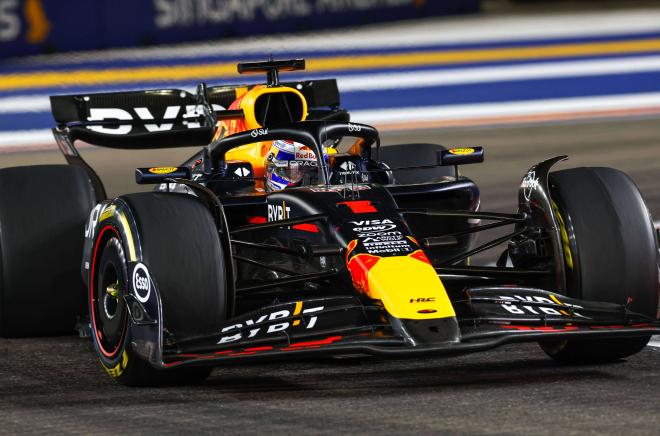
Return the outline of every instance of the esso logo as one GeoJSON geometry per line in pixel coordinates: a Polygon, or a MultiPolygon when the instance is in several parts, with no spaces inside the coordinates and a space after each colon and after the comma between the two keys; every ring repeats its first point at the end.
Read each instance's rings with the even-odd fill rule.
{"type": "Polygon", "coordinates": [[[448,150],[449,154],[460,155],[467,155],[475,153],[475,148],[464,147],[462,148],[453,148],[448,150]]]}
{"type": "Polygon", "coordinates": [[[361,131],[361,127],[362,126],[349,123],[348,126],[348,131],[351,132],[359,132],[361,131]]]}
{"type": "Polygon", "coordinates": [[[258,128],[260,129],[255,129],[250,132],[250,135],[255,138],[259,136],[265,135],[268,133],[268,129],[258,128]]]}
{"type": "Polygon", "coordinates": [[[160,174],[158,175],[166,174],[170,174],[177,171],[179,169],[176,167],[152,167],[154,168],[149,168],[149,172],[153,174],[160,174]]]}
{"type": "Polygon", "coordinates": [[[132,281],[135,296],[141,303],[145,303],[149,300],[151,289],[151,281],[149,272],[146,266],[142,263],[138,263],[133,270],[132,281]]]}

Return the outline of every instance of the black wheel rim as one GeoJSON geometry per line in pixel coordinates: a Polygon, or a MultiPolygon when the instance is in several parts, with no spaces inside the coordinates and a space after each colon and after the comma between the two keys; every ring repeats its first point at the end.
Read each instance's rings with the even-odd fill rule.
{"type": "Polygon", "coordinates": [[[102,247],[101,252],[96,254],[101,257],[96,259],[93,266],[94,279],[90,290],[92,315],[93,332],[100,351],[106,358],[112,359],[118,356],[126,334],[127,324],[127,309],[123,298],[128,287],[128,283],[125,254],[118,234],[115,229],[110,227],[107,235],[101,234],[96,243],[102,247]]]}

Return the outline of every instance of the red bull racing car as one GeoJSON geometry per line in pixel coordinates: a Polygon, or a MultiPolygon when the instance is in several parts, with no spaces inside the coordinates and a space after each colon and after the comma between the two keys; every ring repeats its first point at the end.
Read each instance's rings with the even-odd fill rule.
{"type": "Polygon", "coordinates": [[[515,213],[492,213],[480,210],[479,188],[457,166],[484,161],[482,147],[447,148],[433,144],[405,144],[382,147],[376,128],[352,122],[341,106],[335,80],[279,82],[280,71],[303,69],[303,60],[265,62],[239,64],[239,72],[267,73],[267,82],[262,85],[199,87],[195,95],[178,89],[51,97],[55,139],[69,164],[0,169],[0,328],[3,336],[52,334],[87,328],[106,373],[129,386],[203,380],[214,366],[238,362],[323,355],[373,355],[399,357],[465,354],[516,342],[538,342],[546,353],[560,361],[608,362],[642,351],[652,334],[658,334],[658,248],[653,223],[636,185],[623,173],[606,167],[551,171],[565,156],[553,157],[532,167],[522,178],[515,213]],[[156,185],[152,191],[107,198],[102,182],[73,146],[79,140],[105,147],[136,149],[195,146],[200,149],[181,166],[137,168],[136,183],[156,185]],[[471,257],[498,246],[501,254],[495,266],[472,265],[471,257]],[[508,232],[491,240],[477,241],[478,233],[508,226],[508,232]]]}

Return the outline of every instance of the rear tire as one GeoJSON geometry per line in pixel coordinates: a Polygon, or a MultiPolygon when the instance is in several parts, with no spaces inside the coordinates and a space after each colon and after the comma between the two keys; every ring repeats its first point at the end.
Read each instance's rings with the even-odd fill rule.
{"type": "MultiPolygon", "coordinates": [[[[213,217],[202,203],[191,195],[148,192],[120,197],[129,207],[136,224],[142,255],[141,261],[149,268],[149,273],[157,285],[162,304],[164,328],[178,337],[188,337],[219,332],[220,323],[226,318],[226,278],[224,268],[224,256],[213,217]]],[[[156,368],[136,354],[131,344],[131,321],[123,309],[115,309],[116,305],[107,303],[109,286],[117,282],[119,306],[124,304],[121,295],[129,290],[126,255],[128,248],[117,227],[121,224],[112,216],[101,229],[95,242],[95,251],[99,247],[98,262],[91,262],[95,277],[90,282],[90,318],[92,322],[92,336],[100,361],[108,374],[123,384],[130,386],[150,386],[199,383],[206,379],[214,368],[207,366],[194,366],[163,370],[156,368]],[[123,315],[122,323],[114,320],[123,315]],[[109,318],[105,313],[116,314],[109,318]]]]}
{"type": "MultiPolygon", "coordinates": [[[[577,168],[555,172],[550,175],[551,194],[560,215],[564,245],[568,295],[577,299],[625,304],[630,300],[629,309],[654,318],[657,316],[659,287],[657,242],[652,220],[640,192],[634,183],[625,173],[609,168],[577,168]]],[[[544,351],[556,360],[564,362],[605,362],[621,359],[641,351],[649,341],[648,337],[621,339],[571,340],[540,344],[544,351]]]]}
{"type": "Polygon", "coordinates": [[[8,168],[0,170],[0,336],[9,337],[67,334],[74,333],[78,316],[84,313],[84,286],[81,276],[80,267],[84,238],[85,222],[95,203],[95,194],[86,172],[79,167],[64,165],[45,165],[8,168]]]}

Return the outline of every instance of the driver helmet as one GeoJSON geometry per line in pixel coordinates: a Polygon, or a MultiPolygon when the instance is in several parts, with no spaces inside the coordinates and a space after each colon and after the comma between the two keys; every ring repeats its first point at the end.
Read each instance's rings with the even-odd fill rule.
{"type": "MultiPolygon", "coordinates": [[[[265,185],[267,191],[276,191],[291,187],[301,186],[317,180],[318,176],[318,164],[316,156],[313,150],[305,145],[293,141],[285,140],[274,140],[266,156],[265,175],[266,182],[265,185]]],[[[323,149],[323,158],[326,165],[328,161],[328,155],[324,146],[323,149]]]]}

